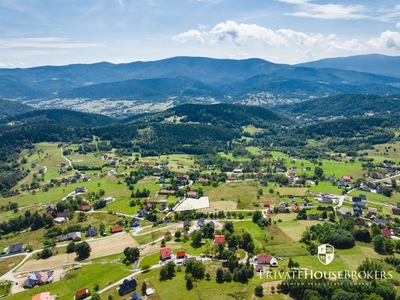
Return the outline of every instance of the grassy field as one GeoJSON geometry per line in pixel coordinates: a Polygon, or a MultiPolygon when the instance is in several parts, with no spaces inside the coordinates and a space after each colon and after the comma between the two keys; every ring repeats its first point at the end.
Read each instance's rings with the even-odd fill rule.
{"type": "Polygon", "coordinates": [[[18,256],[13,256],[7,257],[0,259],[0,276],[1,276],[10,270],[21,262],[24,257],[23,255],[16,255],[18,256]]]}
{"type": "Polygon", "coordinates": [[[280,194],[281,196],[285,196],[292,195],[297,197],[304,196],[307,194],[308,189],[306,188],[300,188],[292,187],[294,188],[288,187],[281,187],[283,188],[278,188],[277,190],[280,194]]]}
{"type": "Polygon", "coordinates": [[[336,186],[332,185],[332,183],[330,182],[319,182],[318,185],[313,186],[308,188],[309,191],[312,192],[321,192],[335,194],[342,194],[343,189],[339,188],[336,186]]]}
{"type": "Polygon", "coordinates": [[[168,165],[171,170],[177,172],[181,172],[185,173],[191,169],[196,169],[195,165],[194,164],[194,160],[192,156],[179,154],[172,154],[170,155],[164,155],[153,157],[141,157],[140,161],[143,162],[149,162],[150,165],[154,165],[157,163],[161,164],[169,162],[168,163],[168,165]]]}
{"type": "Polygon", "coordinates": [[[109,285],[109,282],[114,282],[128,275],[133,272],[132,267],[122,263],[122,255],[107,257],[91,261],[90,264],[84,265],[82,269],[76,270],[71,270],[66,273],[62,281],[52,283],[48,285],[18,293],[7,298],[8,299],[13,299],[17,300],[22,299],[29,299],[34,295],[39,293],[42,291],[49,291],[53,294],[58,295],[57,299],[64,300],[70,300],[74,296],[76,291],[80,289],[87,288],[92,291],[97,283],[100,289],[102,289],[109,285]]]}
{"type": "Polygon", "coordinates": [[[202,187],[205,195],[208,196],[211,202],[224,201],[233,201],[237,203],[237,209],[253,209],[257,207],[252,204],[257,203],[260,205],[262,205],[263,200],[267,199],[271,201],[271,203],[278,203],[278,199],[276,195],[269,194],[264,192],[265,195],[261,195],[260,199],[257,199],[257,192],[260,187],[257,182],[249,182],[232,182],[221,184],[215,188],[208,186],[202,187]]]}

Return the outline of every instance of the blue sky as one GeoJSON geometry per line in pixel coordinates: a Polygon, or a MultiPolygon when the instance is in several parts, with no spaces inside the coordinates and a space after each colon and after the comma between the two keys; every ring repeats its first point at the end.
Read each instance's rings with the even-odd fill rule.
{"type": "Polygon", "coordinates": [[[274,62],[291,64],[324,58],[373,53],[400,55],[400,2],[390,0],[378,1],[267,0],[77,0],[0,0],[0,67],[29,67],[43,65],[62,65],[74,63],[91,63],[105,61],[116,63],[156,60],[176,56],[198,56],[240,59],[254,57],[265,59],[274,62]]]}

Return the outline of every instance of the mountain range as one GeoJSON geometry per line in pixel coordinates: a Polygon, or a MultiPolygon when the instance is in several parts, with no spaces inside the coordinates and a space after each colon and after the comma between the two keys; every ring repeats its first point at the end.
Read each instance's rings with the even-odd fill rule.
{"type": "Polygon", "coordinates": [[[21,69],[0,69],[0,99],[11,99],[29,104],[38,109],[69,108],[122,118],[134,114],[152,111],[159,111],[166,108],[186,103],[233,103],[257,105],[269,107],[291,103],[297,103],[317,98],[345,94],[372,94],[382,96],[400,94],[400,57],[392,57],[380,55],[366,55],[343,58],[329,59],[298,65],[275,64],[261,59],[234,60],[230,59],[216,59],[200,57],[177,57],[149,62],[134,62],[126,64],[113,64],[105,62],[93,64],[81,64],[62,66],[49,66],[21,69]]]}

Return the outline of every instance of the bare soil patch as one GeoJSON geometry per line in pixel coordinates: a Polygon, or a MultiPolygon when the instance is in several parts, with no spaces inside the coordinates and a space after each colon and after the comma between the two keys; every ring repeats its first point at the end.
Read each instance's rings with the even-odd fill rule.
{"type": "Polygon", "coordinates": [[[209,208],[201,209],[201,211],[206,212],[214,212],[215,210],[219,211],[222,210],[226,211],[227,210],[233,210],[237,209],[237,204],[235,201],[229,200],[227,201],[222,201],[214,202],[210,202],[210,206],[209,208]]]}

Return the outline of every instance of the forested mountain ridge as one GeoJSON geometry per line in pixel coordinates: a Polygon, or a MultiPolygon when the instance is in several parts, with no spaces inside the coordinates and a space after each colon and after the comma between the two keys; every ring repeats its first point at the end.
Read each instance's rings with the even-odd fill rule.
{"type": "Polygon", "coordinates": [[[18,102],[6,100],[0,100],[0,120],[6,118],[10,117],[34,110],[34,108],[32,107],[18,102]]]}
{"type": "Polygon", "coordinates": [[[12,122],[17,125],[48,124],[58,124],[62,125],[78,127],[95,126],[102,126],[117,122],[117,120],[111,118],[103,115],[81,112],[70,110],[62,109],[53,109],[51,110],[36,110],[27,112],[3,119],[1,123],[6,124],[12,122]]]}
{"type": "Polygon", "coordinates": [[[314,68],[273,63],[260,59],[233,60],[229,59],[216,59],[200,57],[175,57],[158,61],[121,64],[102,63],[83,65],[51,66],[22,69],[0,69],[0,84],[2,88],[1,96],[6,99],[16,99],[32,105],[38,109],[63,108],[100,113],[121,118],[133,113],[142,113],[143,109],[136,108],[145,106],[147,111],[156,111],[186,103],[236,103],[265,106],[269,107],[280,104],[301,102],[315,98],[346,93],[374,94],[381,95],[400,94],[400,78],[340,69],[326,68],[314,68]],[[99,101],[94,105],[86,105],[91,101],[99,101]],[[117,105],[115,101],[124,101],[117,105]]]}
{"type": "Polygon", "coordinates": [[[320,121],[325,119],[346,118],[366,116],[374,116],[391,117],[400,115],[400,95],[388,96],[384,96],[357,94],[347,94],[321,98],[310,100],[306,102],[287,105],[278,106],[274,108],[275,110],[293,117],[295,117],[299,120],[312,121],[320,121]]]}
{"type": "Polygon", "coordinates": [[[382,75],[387,76],[400,78],[400,57],[396,56],[389,56],[378,54],[369,54],[365,55],[360,55],[345,57],[332,58],[328,58],[310,62],[298,64],[297,66],[309,67],[314,68],[332,68],[346,70],[350,70],[359,72],[363,72],[382,75]]]}

